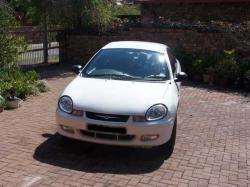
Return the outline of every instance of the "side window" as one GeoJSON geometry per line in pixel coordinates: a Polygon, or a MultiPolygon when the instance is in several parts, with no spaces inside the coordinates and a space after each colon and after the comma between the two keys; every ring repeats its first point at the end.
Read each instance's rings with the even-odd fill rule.
{"type": "Polygon", "coordinates": [[[176,73],[176,68],[177,62],[175,57],[169,48],[167,50],[169,59],[170,61],[171,66],[173,75],[177,74],[176,73]]]}

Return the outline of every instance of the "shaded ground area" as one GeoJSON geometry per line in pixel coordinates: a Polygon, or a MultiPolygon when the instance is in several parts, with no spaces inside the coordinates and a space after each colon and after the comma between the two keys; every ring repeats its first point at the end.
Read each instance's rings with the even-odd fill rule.
{"type": "Polygon", "coordinates": [[[7,186],[165,186],[250,186],[250,98],[245,94],[209,89],[191,84],[184,86],[181,94],[182,99],[178,115],[177,140],[176,146],[172,155],[148,149],[142,149],[97,145],[74,141],[66,143],[56,134],[55,123],[55,112],[57,99],[64,87],[72,80],[73,76],[68,71],[59,68],[57,74],[44,70],[43,75],[47,77],[52,89],[47,93],[37,97],[32,97],[27,100],[20,109],[4,111],[0,116],[1,139],[0,144],[0,185],[7,186]]]}

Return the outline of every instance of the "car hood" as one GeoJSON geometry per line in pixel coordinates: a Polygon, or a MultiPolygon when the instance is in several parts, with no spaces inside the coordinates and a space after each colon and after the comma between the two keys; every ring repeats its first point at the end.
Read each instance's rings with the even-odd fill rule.
{"type": "Polygon", "coordinates": [[[105,79],[85,78],[78,76],[67,86],[62,95],[67,95],[71,97],[73,101],[74,109],[80,109],[86,111],[101,113],[112,114],[142,115],[153,105],[163,102],[165,96],[170,82],[156,82],[128,81],[124,81],[105,79]]]}

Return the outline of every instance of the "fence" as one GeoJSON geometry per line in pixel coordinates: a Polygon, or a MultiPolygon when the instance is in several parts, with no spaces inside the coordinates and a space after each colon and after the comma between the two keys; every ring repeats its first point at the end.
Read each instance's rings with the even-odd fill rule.
{"type": "Polygon", "coordinates": [[[48,30],[47,35],[48,36],[44,37],[45,32],[42,30],[36,27],[21,27],[16,30],[12,33],[18,36],[24,37],[25,40],[27,44],[27,50],[19,55],[19,57],[16,63],[16,65],[22,68],[28,68],[33,67],[39,65],[50,63],[59,63],[59,42],[57,41],[57,37],[58,33],[62,30],[56,29],[51,30],[53,29],[48,30]],[[47,41],[43,41],[46,37],[47,41]]]}

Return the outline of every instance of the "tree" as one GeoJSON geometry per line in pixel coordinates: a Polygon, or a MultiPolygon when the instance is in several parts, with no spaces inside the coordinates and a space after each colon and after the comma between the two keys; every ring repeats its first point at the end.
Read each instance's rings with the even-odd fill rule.
{"type": "Polygon", "coordinates": [[[93,0],[95,1],[90,1],[88,5],[85,8],[85,9],[83,17],[83,25],[85,28],[89,28],[95,30],[99,32],[104,32],[108,31],[111,26],[111,24],[113,20],[113,15],[111,10],[111,6],[105,1],[101,0],[93,0]]]}
{"type": "Polygon", "coordinates": [[[113,20],[113,16],[110,3],[106,0],[55,0],[53,1],[54,11],[50,11],[50,17],[52,22],[58,23],[63,26],[67,29],[78,29],[76,30],[84,29],[88,29],[95,30],[100,32],[104,32],[108,30],[113,20]]]}
{"type": "Polygon", "coordinates": [[[45,20],[48,25],[60,25],[67,29],[76,29],[78,30],[87,29],[95,30],[100,32],[104,32],[108,30],[112,23],[114,14],[112,13],[110,1],[106,0],[9,0],[9,5],[15,9],[15,10],[22,11],[25,16],[35,25],[44,25],[45,20]]]}
{"type": "Polygon", "coordinates": [[[52,11],[48,9],[53,7],[51,7],[51,4],[54,2],[51,0],[41,0],[43,1],[37,0],[8,0],[8,2],[9,6],[15,10],[15,11],[23,14],[26,18],[30,20],[30,22],[34,25],[38,25],[42,22],[43,16],[40,16],[46,14],[45,10],[46,11],[52,11]]]}
{"type": "Polygon", "coordinates": [[[4,2],[0,0],[0,69],[2,69],[8,65],[13,64],[17,59],[20,52],[23,48],[24,46],[24,42],[22,38],[15,36],[11,34],[11,30],[16,26],[18,25],[15,18],[13,10],[4,2]]]}

